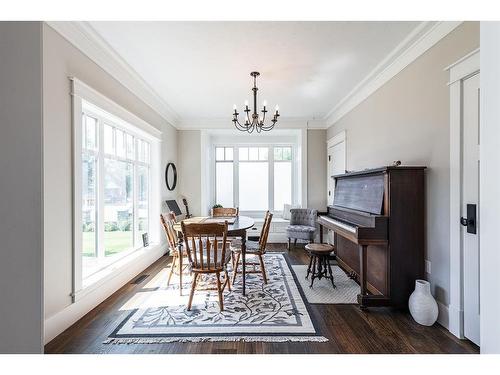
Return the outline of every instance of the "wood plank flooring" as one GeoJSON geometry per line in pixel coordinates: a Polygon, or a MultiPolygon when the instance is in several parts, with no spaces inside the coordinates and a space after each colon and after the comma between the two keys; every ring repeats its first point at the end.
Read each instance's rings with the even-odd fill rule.
{"type": "MultiPolygon", "coordinates": [[[[316,354],[353,353],[479,353],[478,347],[466,340],[459,340],[438,324],[431,327],[421,326],[414,322],[407,312],[393,310],[389,308],[373,308],[367,311],[361,311],[356,305],[311,305],[311,314],[321,334],[330,340],[325,343],[300,343],[228,342],[145,344],[107,345],[102,343],[128,313],[119,308],[134,295],[141,290],[142,286],[169,264],[172,258],[165,256],[145,270],[140,275],[150,275],[139,284],[128,283],[68,329],[45,346],[45,353],[138,353],[237,354],[241,353],[254,354],[293,354],[312,353],[316,354]]],[[[289,252],[291,264],[305,264],[309,260],[301,247],[289,252]]],[[[274,244],[270,251],[286,251],[283,244],[274,244]]]]}

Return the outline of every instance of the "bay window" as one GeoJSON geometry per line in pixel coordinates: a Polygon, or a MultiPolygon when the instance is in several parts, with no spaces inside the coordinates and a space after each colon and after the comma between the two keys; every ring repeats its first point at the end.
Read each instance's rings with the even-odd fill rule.
{"type": "Polygon", "coordinates": [[[241,212],[258,214],[269,209],[274,212],[282,212],[284,204],[293,204],[294,168],[293,145],[216,145],[214,150],[215,158],[215,203],[220,204],[224,207],[234,207],[238,206],[241,212]]]}
{"type": "Polygon", "coordinates": [[[104,282],[123,266],[150,249],[144,247],[143,235],[147,234],[150,246],[160,250],[160,229],[156,218],[160,211],[159,192],[159,178],[160,142],[161,132],[76,79],[72,79],[73,84],[74,184],[74,207],[73,276],[74,280],[73,297],[83,295],[99,285],[98,281],[104,282]]]}
{"type": "Polygon", "coordinates": [[[150,191],[150,144],[145,140],[98,114],[84,102],[82,108],[82,179],[81,183],[82,193],[81,209],[82,213],[82,278],[84,279],[109,264],[118,257],[142,246],[142,234],[148,232],[150,217],[149,213],[150,191]]]}

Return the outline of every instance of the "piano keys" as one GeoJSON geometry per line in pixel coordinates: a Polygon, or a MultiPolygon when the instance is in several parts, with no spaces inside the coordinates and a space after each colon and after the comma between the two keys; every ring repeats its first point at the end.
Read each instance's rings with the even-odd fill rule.
{"type": "Polygon", "coordinates": [[[335,251],[339,265],[360,284],[359,305],[363,308],[371,306],[383,306],[406,307],[409,296],[413,290],[414,280],[423,277],[424,269],[424,215],[425,167],[384,167],[334,176],[335,181],[334,200],[333,205],[328,207],[327,215],[320,215],[318,219],[321,241],[323,241],[323,227],[334,231],[335,251]]]}

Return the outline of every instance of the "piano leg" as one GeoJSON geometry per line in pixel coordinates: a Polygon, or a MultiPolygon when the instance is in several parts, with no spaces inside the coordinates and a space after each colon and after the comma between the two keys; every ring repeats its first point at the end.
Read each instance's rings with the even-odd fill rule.
{"type": "Polygon", "coordinates": [[[358,295],[358,303],[360,304],[360,308],[364,309],[366,307],[363,302],[362,296],[366,295],[367,293],[367,285],[366,287],[367,282],[366,278],[367,256],[367,245],[359,245],[360,270],[360,295],[358,295]]]}
{"type": "Polygon", "coordinates": [[[320,243],[323,243],[323,227],[324,226],[320,225],[319,226],[320,234],[319,232],[320,243]]]}

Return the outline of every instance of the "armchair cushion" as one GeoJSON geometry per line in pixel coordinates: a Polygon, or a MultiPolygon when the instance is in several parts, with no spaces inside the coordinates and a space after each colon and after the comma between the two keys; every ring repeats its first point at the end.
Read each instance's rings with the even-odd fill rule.
{"type": "Polygon", "coordinates": [[[309,240],[313,240],[315,234],[316,228],[314,227],[302,225],[291,225],[287,227],[286,232],[288,238],[298,239],[309,240]]]}

